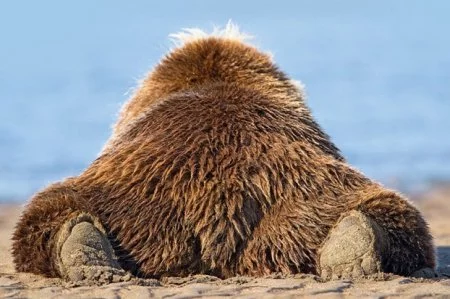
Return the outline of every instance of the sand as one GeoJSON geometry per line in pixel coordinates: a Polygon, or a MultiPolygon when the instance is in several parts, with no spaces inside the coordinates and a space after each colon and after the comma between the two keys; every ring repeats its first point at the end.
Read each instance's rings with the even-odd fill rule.
{"type": "Polygon", "coordinates": [[[50,279],[27,273],[15,273],[10,252],[10,239],[12,231],[22,209],[20,205],[8,204],[0,204],[0,298],[133,298],[164,297],[179,298],[218,297],[229,296],[251,298],[267,298],[280,297],[284,298],[317,296],[329,298],[352,297],[388,298],[395,297],[409,297],[420,298],[431,297],[450,298],[450,185],[436,186],[431,191],[412,197],[416,205],[420,208],[427,219],[435,239],[441,277],[436,279],[418,279],[389,275],[381,275],[356,281],[343,280],[323,282],[318,277],[311,275],[297,275],[285,277],[278,275],[262,278],[238,277],[226,280],[221,280],[215,277],[202,275],[185,278],[166,278],[160,281],[136,279],[130,281],[99,286],[75,286],[59,279],[50,279]]]}

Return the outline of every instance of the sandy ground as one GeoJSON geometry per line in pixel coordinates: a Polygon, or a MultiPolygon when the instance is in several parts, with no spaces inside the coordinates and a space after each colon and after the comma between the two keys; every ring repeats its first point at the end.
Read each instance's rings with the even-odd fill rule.
{"type": "Polygon", "coordinates": [[[434,237],[438,252],[440,278],[431,280],[416,279],[387,275],[371,279],[365,279],[357,281],[337,281],[321,282],[319,278],[311,275],[298,275],[290,277],[282,277],[275,275],[261,279],[241,277],[226,280],[222,280],[209,276],[195,276],[187,278],[168,278],[161,281],[153,280],[143,280],[112,284],[101,286],[89,286],[74,287],[59,279],[49,279],[26,273],[18,273],[14,271],[10,250],[10,237],[15,223],[23,207],[16,205],[0,205],[0,298],[133,298],[164,297],[178,298],[219,297],[227,296],[251,298],[294,297],[309,297],[313,295],[330,298],[339,297],[367,297],[374,298],[409,297],[420,298],[431,297],[450,298],[450,186],[439,186],[424,194],[415,196],[413,200],[422,211],[429,222],[434,237]]]}

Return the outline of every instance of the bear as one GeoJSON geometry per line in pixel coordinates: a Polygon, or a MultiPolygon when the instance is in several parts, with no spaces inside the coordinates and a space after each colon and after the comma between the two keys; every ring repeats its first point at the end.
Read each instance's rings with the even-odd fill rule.
{"type": "Polygon", "coordinates": [[[279,69],[270,55],[249,44],[236,25],[230,24],[210,35],[194,28],[173,36],[180,42],[156,66],[141,83],[129,101],[123,106],[110,138],[97,158],[79,175],[51,185],[33,196],[19,219],[13,234],[12,252],[16,270],[74,281],[120,281],[131,275],[144,278],[205,274],[225,278],[241,275],[264,276],[273,273],[291,274],[308,273],[319,275],[324,279],[357,278],[383,272],[404,275],[433,275],[436,264],[432,237],[426,222],[418,210],[402,195],[384,187],[350,166],[340,151],[311,115],[303,88],[279,69]]]}

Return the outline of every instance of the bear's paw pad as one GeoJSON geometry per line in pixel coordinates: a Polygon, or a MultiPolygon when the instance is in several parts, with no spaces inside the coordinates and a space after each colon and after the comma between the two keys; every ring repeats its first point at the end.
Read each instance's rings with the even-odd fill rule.
{"type": "Polygon", "coordinates": [[[319,251],[319,260],[320,274],[323,279],[352,279],[359,278],[381,272],[381,255],[386,246],[386,238],[381,230],[376,223],[361,213],[353,210],[349,215],[341,219],[337,224],[330,232],[319,251]]]}
{"type": "Polygon", "coordinates": [[[125,272],[118,263],[111,245],[105,234],[93,224],[89,222],[80,222],[72,227],[70,232],[64,240],[60,240],[60,248],[58,256],[60,271],[63,277],[71,282],[79,284],[102,284],[115,282],[128,281],[131,279],[131,275],[125,272]]]}

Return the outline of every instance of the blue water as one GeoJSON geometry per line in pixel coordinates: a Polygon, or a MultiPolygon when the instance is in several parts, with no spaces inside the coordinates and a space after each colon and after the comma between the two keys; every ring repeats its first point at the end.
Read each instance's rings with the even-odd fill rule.
{"type": "Polygon", "coordinates": [[[430,181],[450,179],[450,22],[450,1],[391,1],[182,1],[41,1],[2,1],[0,7],[0,200],[25,200],[29,195],[53,181],[79,173],[95,158],[107,138],[120,106],[129,96],[129,91],[172,45],[166,36],[184,27],[200,27],[210,30],[215,25],[223,25],[231,18],[245,31],[256,36],[254,43],[263,49],[270,50],[283,70],[306,85],[309,105],[315,116],[351,163],[371,177],[388,185],[405,190],[416,189],[430,181]]]}

